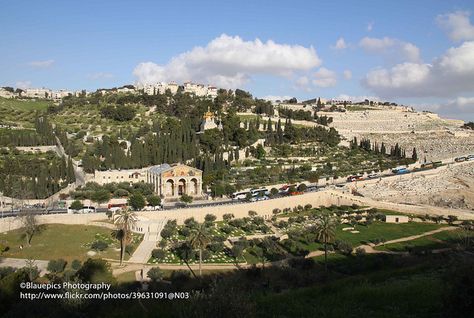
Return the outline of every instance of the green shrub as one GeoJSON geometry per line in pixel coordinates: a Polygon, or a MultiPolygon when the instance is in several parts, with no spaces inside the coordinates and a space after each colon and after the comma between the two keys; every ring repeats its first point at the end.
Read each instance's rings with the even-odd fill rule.
{"type": "Polygon", "coordinates": [[[75,270],[79,270],[82,265],[81,261],[76,259],[72,261],[71,264],[71,268],[75,270]]]}
{"type": "Polygon", "coordinates": [[[100,240],[93,242],[91,245],[91,249],[98,251],[103,251],[108,247],[108,243],[105,242],[101,240],[100,240]]]}
{"type": "Polygon", "coordinates": [[[350,255],[352,252],[353,248],[351,243],[346,241],[338,240],[337,239],[334,245],[335,249],[345,255],[350,255]]]}
{"type": "Polygon", "coordinates": [[[166,251],[165,251],[162,249],[154,249],[152,252],[152,257],[158,260],[162,260],[164,259],[166,255],[166,251]]]}
{"type": "Polygon", "coordinates": [[[164,274],[160,268],[158,267],[153,267],[148,271],[147,276],[149,278],[154,282],[159,281],[163,278],[164,274]]]}
{"type": "Polygon", "coordinates": [[[67,263],[64,259],[59,259],[55,260],[50,260],[47,266],[47,270],[53,273],[59,273],[63,272],[65,267],[67,263]]]}

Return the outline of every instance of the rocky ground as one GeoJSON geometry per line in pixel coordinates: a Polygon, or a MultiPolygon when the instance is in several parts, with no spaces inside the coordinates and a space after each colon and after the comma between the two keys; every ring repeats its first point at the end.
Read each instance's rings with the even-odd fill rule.
{"type": "Polygon", "coordinates": [[[457,166],[444,170],[440,170],[439,174],[428,176],[411,176],[405,179],[400,179],[384,180],[372,185],[367,185],[359,189],[359,192],[368,197],[378,200],[400,203],[417,204],[424,204],[441,207],[468,209],[474,210],[474,162],[457,166]]]}
{"type": "Polygon", "coordinates": [[[355,137],[359,139],[366,138],[379,143],[384,142],[388,147],[393,146],[397,143],[407,150],[407,155],[411,155],[412,148],[416,148],[420,159],[430,161],[436,161],[463,155],[474,153],[474,131],[461,129],[462,121],[441,118],[435,114],[418,112],[378,109],[380,110],[350,111],[343,113],[332,113],[328,116],[334,117],[331,126],[337,129],[341,135],[345,137],[346,141],[351,140],[355,137]]]}
{"type": "Polygon", "coordinates": [[[387,145],[393,145],[397,143],[402,147],[411,155],[411,151],[415,147],[417,150],[419,160],[435,161],[474,153],[474,133],[469,134],[466,136],[461,136],[457,137],[450,133],[446,132],[433,132],[431,133],[401,134],[385,134],[381,133],[377,134],[360,134],[358,138],[368,138],[379,143],[383,142],[387,145]]]}

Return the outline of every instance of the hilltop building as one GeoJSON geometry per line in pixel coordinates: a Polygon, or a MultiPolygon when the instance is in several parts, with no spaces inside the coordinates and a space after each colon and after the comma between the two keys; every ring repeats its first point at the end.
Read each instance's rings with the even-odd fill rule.
{"type": "Polygon", "coordinates": [[[199,97],[206,97],[214,99],[217,95],[217,88],[213,86],[206,86],[202,84],[198,84],[191,82],[187,82],[185,83],[184,84],[184,93],[187,93],[192,94],[199,97]]]}
{"type": "Polygon", "coordinates": [[[164,83],[166,82],[161,82],[153,84],[148,84],[144,85],[143,89],[145,94],[150,95],[165,94],[166,90],[169,90],[173,95],[177,93],[179,86],[176,82],[164,83]]]}
{"type": "Polygon", "coordinates": [[[5,98],[13,98],[18,96],[19,95],[14,92],[10,92],[12,91],[6,89],[2,87],[0,87],[0,97],[5,98]]]}

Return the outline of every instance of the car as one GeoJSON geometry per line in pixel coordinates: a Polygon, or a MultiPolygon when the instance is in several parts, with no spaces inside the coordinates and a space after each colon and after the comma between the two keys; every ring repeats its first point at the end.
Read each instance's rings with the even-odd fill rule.
{"type": "Polygon", "coordinates": [[[83,206],[83,207],[80,211],[79,209],[79,213],[95,213],[96,210],[95,207],[91,206],[83,206]]]}
{"type": "Polygon", "coordinates": [[[123,207],[115,206],[108,209],[108,210],[114,213],[119,211],[123,209],[121,208],[123,207]]]}
{"type": "Polygon", "coordinates": [[[467,161],[471,161],[474,160],[474,154],[469,155],[467,157],[467,161]]]}
{"type": "Polygon", "coordinates": [[[270,199],[266,196],[259,196],[261,197],[256,197],[256,201],[262,201],[270,199]]]}
{"type": "Polygon", "coordinates": [[[376,174],[369,174],[367,177],[367,178],[372,179],[376,178],[379,176],[376,174]]]}
{"type": "Polygon", "coordinates": [[[465,157],[457,157],[456,159],[455,157],[455,162],[462,162],[466,161],[467,158],[465,157]]]}
{"type": "Polygon", "coordinates": [[[162,207],[160,205],[154,206],[149,205],[147,206],[146,206],[142,209],[145,211],[153,211],[162,210],[162,207]]]}

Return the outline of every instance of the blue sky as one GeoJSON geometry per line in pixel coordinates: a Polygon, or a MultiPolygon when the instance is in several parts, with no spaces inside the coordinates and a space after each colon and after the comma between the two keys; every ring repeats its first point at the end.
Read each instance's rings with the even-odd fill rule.
{"type": "Polygon", "coordinates": [[[452,117],[474,119],[474,62],[474,1],[297,1],[156,1],[20,1],[2,2],[0,21],[3,42],[0,52],[0,85],[94,90],[100,87],[118,86],[131,83],[160,80],[192,80],[220,86],[241,87],[250,91],[256,96],[295,96],[299,98],[350,96],[374,96],[441,112],[452,117]]]}

